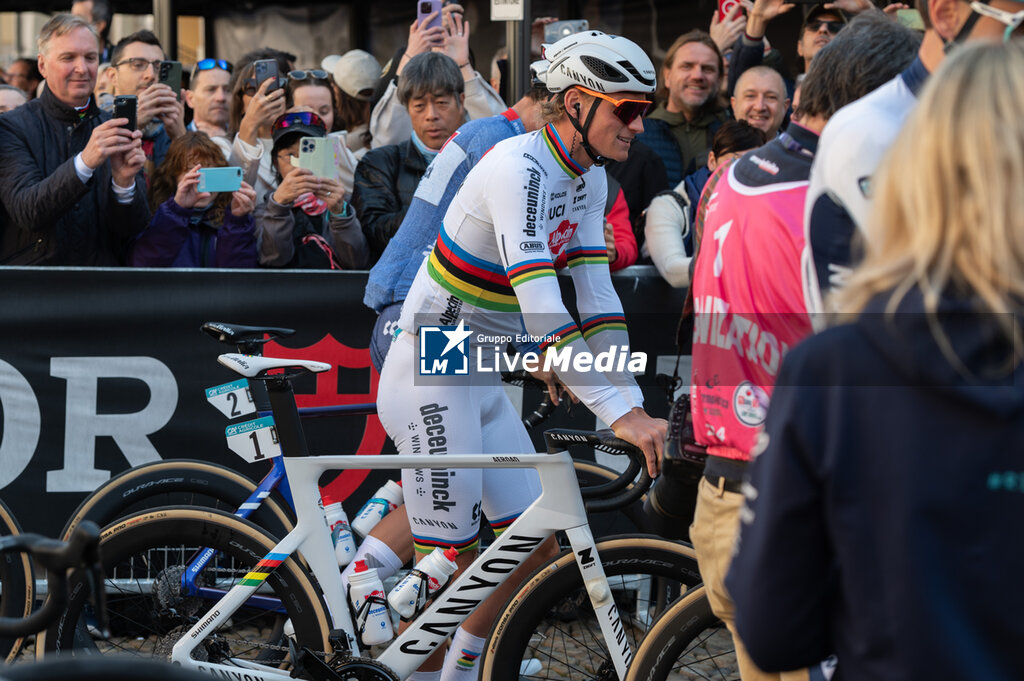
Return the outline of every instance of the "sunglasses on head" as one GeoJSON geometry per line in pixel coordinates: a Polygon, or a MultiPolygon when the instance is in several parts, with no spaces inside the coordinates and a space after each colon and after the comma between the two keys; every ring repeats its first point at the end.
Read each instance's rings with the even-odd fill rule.
{"type": "Polygon", "coordinates": [[[219,68],[230,73],[233,71],[233,67],[230,62],[221,59],[205,58],[196,63],[192,73],[193,80],[199,72],[219,68]]]}
{"type": "Polygon", "coordinates": [[[289,79],[299,81],[309,79],[328,80],[328,73],[321,69],[313,69],[311,70],[292,70],[287,74],[289,79]]]}
{"type": "Polygon", "coordinates": [[[273,125],[273,131],[287,129],[299,125],[319,127],[326,131],[326,127],[322,119],[316,113],[305,111],[287,113],[278,118],[273,125]]]}
{"type": "Polygon", "coordinates": [[[617,99],[610,96],[581,86],[576,86],[582,91],[590,95],[604,100],[612,104],[614,108],[613,113],[623,124],[629,126],[635,119],[645,116],[653,104],[647,100],[625,98],[617,99]]]}
{"type": "Polygon", "coordinates": [[[838,33],[843,28],[844,24],[838,21],[812,20],[806,23],[805,29],[816,33],[822,26],[826,26],[828,32],[834,35],[838,33]]]}

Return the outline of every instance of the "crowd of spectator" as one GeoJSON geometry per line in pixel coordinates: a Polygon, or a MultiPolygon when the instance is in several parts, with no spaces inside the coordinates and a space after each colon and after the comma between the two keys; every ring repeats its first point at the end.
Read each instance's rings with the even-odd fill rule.
{"type": "MultiPolygon", "coordinates": [[[[467,121],[500,115],[510,109],[499,94],[508,51],[496,50],[488,79],[478,73],[469,46],[471,31],[458,4],[445,5],[441,26],[418,20],[385,67],[362,49],[325,57],[319,65],[297,65],[293,54],[269,47],[254,50],[233,63],[213,57],[186,66],[180,91],[159,80],[160,64],[169,57],[154,33],[144,30],[110,41],[113,6],[106,0],[74,0],[70,14],[55,17],[41,32],[38,57],[19,59],[6,68],[0,94],[0,113],[34,102],[0,127],[0,135],[12,139],[0,152],[8,181],[0,190],[1,263],[7,265],[98,265],[248,267],[253,252],[260,267],[367,268],[376,263],[402,224],[419,181],[448,138],[467,121]],[[286,145],[273,131],[294,112],[315,113],[320,123],[301,128],[310,137],[323,128],[336,162],[329,179],[291,172],[297,138],[286,145]],[[248,204],[240,192],[232,200],[177,190],[195,167],[241,167],[244,192],[256,192],[247,220],[232,211],[248,204]],[[99,187],[101,179],[125,168],[117,140],[130,144],[145,157],[134,186],[99,187]],[[136,134],[113,132],[114,99],[136,97],[136,134]],[[244,257],[220,257],[217,242],[240,229],[252,235],[244,257]],[[45,141],[25,125],[30,118],[49,129],[46,158],[23,152],[45,141]],[[278,79],[256,79],[254,63],[269,59],[277,63],[278,79]],[[111,210],[134,205],[131,220],[110,221],[111,210]],[[301,257],[313,239],[327,258],[301,257]],[[56,83],[54,65],[68,65],[66,83],[56,83]],[[202,135],[221,151],[222,160],[208,156],[202,135]],[[166,167],[175,141],[179,143],[173,166],[166,167]],[[189,252],[165,252],[174,242],[189,252]],[[294,244],[284,248],[282,234],[292,235],[294,244]],[[168,232],[171,215],[182,224],[168,232]],[[78,118],[79,125],[56,124],[78,118]],[[46,206],[32,205],[47,196],[46,206]]],[[[732,125],[715,141],[724,123],[744,120],[772,140],[790,113],[789,79],[766,63],[781,64],[764,50],[763,26],[781,13],[778,0],[743,1],[746,12],[713,19],[709,31],[690,31],[673,42],[663,63],[657,104],[625,163],[610,163],[606,239],[612,269],[652,261],[673,285],[684,286],[689,278],[669,275],[665,259],[693,256],[691,230],[701,189],[722,155],[740,151],[732,125]],[[645,212],[659,194],[671,191],[686,202],[685,217],[649,220],[645,212]],[[654,254],[645,242],[655,223],[666,227],[654,254]]],[[[797,50],[807,63],[847,19],[842,11],[815,5],[807,14],[797,50]]],[[[552,18],[535,20],[533,49],[539,59],[542,29],[552,18]]],[[[847,12],[863,11],[868,0],[843,0],[847,12]]],[[[745,130],[739,146],[759,141],[745,130]]]]}

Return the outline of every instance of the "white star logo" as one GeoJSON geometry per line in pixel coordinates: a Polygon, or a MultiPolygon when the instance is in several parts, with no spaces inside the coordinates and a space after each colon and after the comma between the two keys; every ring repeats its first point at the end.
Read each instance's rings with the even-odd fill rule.
{"type": "Polygon", "coordinates": [[[458,348],[460,352],[465,352],[462,344],[472,333],[470,330],[466,329],[464,320],[460,319],[458,325],[455,329],[450,331],[445,330],[441,332],[448,338],[446,346],[440,355],[442,357],[454,348],[458,348]]]}

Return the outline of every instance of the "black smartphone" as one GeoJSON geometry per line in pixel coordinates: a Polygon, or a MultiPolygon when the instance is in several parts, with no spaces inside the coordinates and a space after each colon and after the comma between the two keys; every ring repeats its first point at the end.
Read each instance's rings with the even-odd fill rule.
{"type": "Polygon", "coordinates": [[[161,61],[159,69],[159,76],[158,81],[169,86],[180,99],[180,94],[182,78],[182,66],[180,62],[176,61],[161,61]]]}
{"type": "Polygon", "coordinates": [[[280,87],[278,66],[276,60],[270,59],[258,60],[254,62],[254,77],[258,89],[266,79],[272,79],[272,83],[267,87],[266,94],[272,92],[280,87]]]}
{"type": "Polygon", "coordinates": [[[118,95],[114,97],[113,112],[113,118],[127,118],[129,122],[122,127],[132,131],[136,130],[137,124],[137,97],[133,95],[118,95]]]}

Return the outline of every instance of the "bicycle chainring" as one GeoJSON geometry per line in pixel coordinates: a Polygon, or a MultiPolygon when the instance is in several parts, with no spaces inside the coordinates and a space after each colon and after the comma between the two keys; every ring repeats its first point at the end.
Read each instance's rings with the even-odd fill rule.
{"type": "Polygon", "coordinates": [[[347,656],[331,662],[329,666],[340,681],[401,681],[397,675],[386,666],[370,658],[354,657],[347,656]]]}

